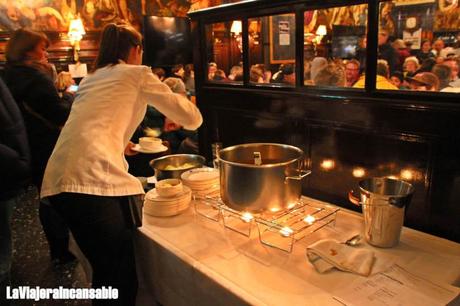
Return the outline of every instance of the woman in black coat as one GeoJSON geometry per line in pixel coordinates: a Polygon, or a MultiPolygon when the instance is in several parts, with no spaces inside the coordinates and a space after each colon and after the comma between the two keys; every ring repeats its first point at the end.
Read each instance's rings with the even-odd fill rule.
{"type": "MultiPolygon", "coordinates": [[[[31,150],[32,160],[31,166],[33,183],[40,189],[47,162],[53,150],[62,127],[67,119],[70,111],[70,105],[60,98],[52,78],[53,73],[50,65],[47,60],[47,49],[49,42],[45,34],[25,29],[19,29],[12,33],[6,48],[6,55],[7,61],[4,79],[23,115],[26,127],[31,150]]],[[[41,202],[39,212],[42,225],[50,247],[50,254],[53,261],[62,262],[75,259],[68,251],[69,230],[60,217],[48,204],[41,202]]]]}
{"type": "Polygon", "coordinates": [[[9,275],[11,264],[12,250],[11,231],[10,222],[14,206],[22,191],[27,185],[29,181],[30,169],[30,155],[26,131],[20,111],[3,81],[0,78],[0,301],[5,299],[5,288],[9,283],[9,275]]]}

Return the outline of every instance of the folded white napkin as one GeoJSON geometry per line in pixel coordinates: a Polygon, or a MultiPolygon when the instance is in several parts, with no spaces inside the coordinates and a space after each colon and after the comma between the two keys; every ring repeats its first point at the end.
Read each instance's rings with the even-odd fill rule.
{"type": "Polygon", "coordinates": [[[337,242],[336,240],[324,239],[325,240],[320,240],[313,244],[307,247],[307,257],[319,273],[323,273],[330,270],[335,267],[340,270],[366,276],[370,275],[374,261],[374,252],[369,250],[352,247],[342,243],[337,242]]]}

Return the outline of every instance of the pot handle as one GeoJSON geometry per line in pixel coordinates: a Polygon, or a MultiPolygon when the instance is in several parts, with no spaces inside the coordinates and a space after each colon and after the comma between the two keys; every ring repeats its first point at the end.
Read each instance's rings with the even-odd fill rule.
{"type": "Polygon", "coordinates": [[[310,174],[311,174],[312,171],[310,170],[299,170],[301,169],[297,170],[299,173],[299,175],[293,176],[289,176],[285,177],[285,182],[290,179],[297,180],[301,180],[310,174]]]}
{"type": "Polygon", "coordinates": [[[353,190],[350,190],[348,193],[348,198],[351,203],[358,206],[361,206],[362,204],[359,199],[359,198],[354,195],[353,190]]]}

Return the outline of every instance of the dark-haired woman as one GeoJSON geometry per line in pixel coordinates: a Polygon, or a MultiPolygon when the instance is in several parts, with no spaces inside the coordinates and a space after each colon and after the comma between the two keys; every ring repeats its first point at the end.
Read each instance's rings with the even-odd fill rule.
{"type": "MultiPolygon", "coordinates": [[[[6,47],[6,63],[4,79],[23,115],[30,145],[32,160],[31,164],[33,181],[39,191],[41,185],[47,161],[51,154],[60,132],[61,128],[67,120],[70,110],[70,105],[60,97],[53,81],[53,69],[47,60],[47,49],[49,42],[45,34],[25,29],[20,29],[13,32],[6,47]]],[[[39,211],[40,219],[49,244],[51,259],[56,263],[63,263],[76,259],[68,250],[69,231],[64,221],[50,205],[41,200],[39,211]]]]}
{"type": "MultiPolygon", "coordinates": [[[[148,104],[187,129],[194,130],[202,124],[202,117],[198,109],[183,96],[172,93],[168,86],[159,81],[148,67],[140,65],[142,61],[142,37],[135,29],[126,25],[107,24],[102,32],[99,52],[95,65],[95,70],[81,81],[69,118],[63,129],[47,166],[41,193],[41,197],[49,197],[52,204],[65,218],[80,248],[88,259],[93,269],[92,287],[111,286],[119,290],[119,299],[115,301],[111,300],[109,305],[134,305],[137,289],[137,280],[133,246],[133,236],[136,222],[131,222],[136,215],[130,212],[144,192],[140,180],[129,174],[124,154],[132,154],[129,140],[144,117],[148,104]]],[[[93,305],[99,302],[95,300],[93,305]]]]}

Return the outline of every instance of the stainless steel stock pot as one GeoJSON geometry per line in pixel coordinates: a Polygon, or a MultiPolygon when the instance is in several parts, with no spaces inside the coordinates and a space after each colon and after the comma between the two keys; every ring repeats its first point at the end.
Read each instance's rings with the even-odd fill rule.
{"type": "Polygon", "coordinates": [[[303,169],[304,163],[304,152],[300,149],[290,145],[271,143],[251,143],[228,147],[218,152],[218,160],[220,172],[220,189],[222,201],[228,206],[236,210],[254,212],[275,212],[294,206],[299,200],[301,195],[302,179],[312,172],[303,169]]]}

